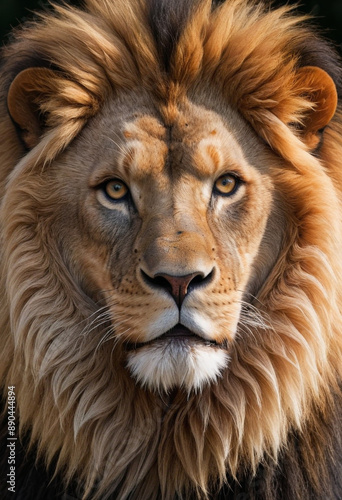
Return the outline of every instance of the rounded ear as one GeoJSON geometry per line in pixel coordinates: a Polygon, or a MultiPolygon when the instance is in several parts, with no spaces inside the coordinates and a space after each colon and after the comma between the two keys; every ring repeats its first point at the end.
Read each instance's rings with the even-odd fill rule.
{"type": "Polygon", "coordinates": [[[9,114],[16,125],[20,136],[27,148],[31,149],[38,143],[44,127],[44,120],[40,110],[40,101],[43,95],[46,95],[52,92],[52,83],[54,80],[54,72],[45,68],[29,68],[19,73],[13,81],[9,89],[7,99],[7,103],[9,114]]]}
{"type": "Polygon", "coordinates": [[[17,128],[19,136],[28,150],[37,145],[46,128],[57,126],[69,120],[84,119],[96,113],[99,103],[83,87],[68,79],[60,72],[45,68],[27,68],[16,76],[10,86],[7,97],[7,103],[8,111],[17,128]]]}
{"type": "Polygon", "coordinates": [[[305,114],[303,122],[303,140],[311,149],[315,148],[319,142],[319,131],[323,129],[330,121],[333,117],[337,108],[338,98],[336,87],[332,78],[323,70],[317,67],[310,66],[306,66],[299,69],[297,76],[296,89],[300,95],[313,105],[305,114]]]}

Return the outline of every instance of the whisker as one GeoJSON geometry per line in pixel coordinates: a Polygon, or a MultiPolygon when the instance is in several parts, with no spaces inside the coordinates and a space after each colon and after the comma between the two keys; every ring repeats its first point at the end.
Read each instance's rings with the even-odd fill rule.
{"type": "MultiPolygon", "coordinates": [[[[120,152],[126,155],[128,152],[129,154],[129,150],[124,144],[120,144],[111,137],[110,137],[106,135],[101,136],[107,139],[111,142],[118,148],[120,152]]],[[[120,137],[118,133],[114,132],[114,133],[118,138],[120,141],[120,137]]]]}
{"type": "Polygon", "coordinates": [[[104,334],[99,341],[97,345],[96,350],[98,350],[100,346],[104,343],[110,341],[108,340],[113,340],[117,344],[121,337],[125,335],[127,331],[131,328],[129,328],[119,333],[116,332],[116,328],[125,324],[126,321],[121,321],[114,326],[109,326],[107,330],[104,334]]]}
{"type": "Polygon", "coordinates": [[[241,308],[240,317],[240,327],[246,327],[246,326],[254,328],[268,329],[272,329],[272,325],[271,320],[268,314],[267,314],[262,310],[258,308],[254,305],[250,303],[240,299],[241,308]]]}
{"type": "Polygon", "coordinates": [[[85,336],[103,324],[107,323],[110,319],[110,317],[108,313],[108,311],[105,311],[92,320],[88,325],[87,324],[83,330],[82,329],[81,335],[85,336]]]}

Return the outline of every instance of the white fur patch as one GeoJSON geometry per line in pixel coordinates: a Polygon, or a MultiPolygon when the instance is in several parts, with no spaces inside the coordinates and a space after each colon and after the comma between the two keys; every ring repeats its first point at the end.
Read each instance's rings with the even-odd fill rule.
{"type": "Polygon", "coordinates": [[[205,384],[215,382],[227,365],[228,361],[228,356],[227,352],[214,346],[207,345],[192,341],[175,339],[175,340],[158,341],[129,353],[127,365],[133,377],[144,387],[152,391],[167,392],[176,387],[182,387],[189,393],[192,391],[199,392],[205,384]]]}
{"type": "Polygon", "coordinates": [[[191,331],[204,338],[208,340],[215,340],[215,336],[212,335],[212,332],[215,332],[215,325],[212,319],[205,315],[205,311],[201,311],[200,313],[196,310],[190,307],[184,307],[181,309],[180,316],[180,322],[185,326],[191,331]]]}

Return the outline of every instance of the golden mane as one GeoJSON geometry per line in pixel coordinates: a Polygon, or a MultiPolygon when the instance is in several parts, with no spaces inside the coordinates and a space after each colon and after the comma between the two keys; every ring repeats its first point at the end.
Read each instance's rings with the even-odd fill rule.
{"type": "Polygon", "coordinates": [[[76,477],[81,499],[141,499],[208,498],[220,491],[223,498],[238,498],[245,493],[256,499],[261,487],[262,499],[339,499],[342,491],[341,479],[334,476],[332,462],[341,467],[341,433],[339,425],[342,341],[341,194],[342,125],[340,107],[320,138],[309,120],[317,105],[300,73],[302,67],[318,66],[331,76],[339,90],[341,74],[335,55],[327,43],[318,39],[303,17],[295,16],[289,6],[273,10],[250,0],[231,0],[214,7],[211,1],[171,2],[152,0],[87,0],[84,9],[57,5],[34,22],[23,27],[2,54],[0,129],[1,262],[0,303],[0,375],[5,395],[9,386],[16,386],[21,436],[28,436],[29,447],[70,486],[76,477]],[[254,131],[281,159],[283,169],[275,166],[271,174],[275,193],[285,201],[291,214],[276,263],[250,306],[255,323],[240,321],[237,337],[231,348],[229,367],[215,384],[204,387],[200,393],[174,392],[172,400],[137,386],[123,366],[122,351],[99,346],[101,326],[94,319],[99,307],[84,293],[81,276],[77,283],[48,228],[40,225],[42,214],[48,221],[55,208],[50,191],[39,189],[39,178],[108,102],[141,91],[154,96],[165,124],[173,124],[179,103],[188,98],[204,106],[216,108],[216,95],[242,116],[254,131]],[[7,104],[15,78],[31,67],[38,71],[37,88],[26,88],[44,120],[41,136],[29,152],[14,130],[22,127],[20,110],[8,115],[7,104]],[[43,80],[48,71],[51,77],[48,84],[43,80]]]}

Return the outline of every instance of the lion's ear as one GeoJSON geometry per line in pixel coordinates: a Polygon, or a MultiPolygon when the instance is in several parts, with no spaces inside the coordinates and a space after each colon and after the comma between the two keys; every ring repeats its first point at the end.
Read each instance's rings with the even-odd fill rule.
{"type": "Polygon", "coordinates": [[[45,126],[45,120],[42,108],[44,101],[56,91],[55,84],[56,75],[54,71],[44,68],[28,68],[19,73],[13,81],[9,89],[7,100],[8,110],[12,119],[17,126],[19,134],[25,145],[29,149],[33,148],[39,141],[45,126]]]}
{"type": "Polygon", "coordinates": [[[82,120],[94,114],[94,108],[98,109],[98,102],[81,86],[68,79],[60,72],[45,68],[27,68],[17,75],[11,84],[8,92],[7,103],[9,113],[18,130],[19,135],[23,141],[27,149],[32,149],[39,141],[46,128],[54,127],[69,120],[82,120]]]}
{"type": "Polygon", "coordinates": [[[303,128],[303,139],[310,149],[314,149],[317,145],[319,141],[319,137],[318,132],[326,126],[334,116],[336,110],[338,99],[336,87],[332,78],[323,70],[317,67],[310,66],[306,66],[299,69],[297,74],[296,89],[300,96],[304,97],[313,106],[307,112],[304,117],[303,128]]]}

